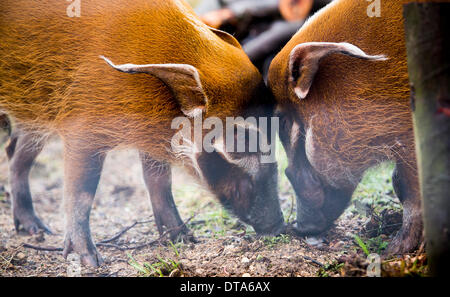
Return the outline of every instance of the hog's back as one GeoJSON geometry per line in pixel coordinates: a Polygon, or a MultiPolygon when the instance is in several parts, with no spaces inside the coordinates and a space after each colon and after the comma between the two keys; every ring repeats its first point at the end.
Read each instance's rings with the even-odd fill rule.
{"type": "Polygon", "coordinates": [[[171,120],[181,113],[168,88],[156,78],[145,74],[134,75],[117,72],[107,65],[98,55],[104,55],[117,64],[130,63],[139,64],[178,63],[189,64],[200,67],[204,56],[217,56],[222,48],[210,46],[217,41],[212,33],[195,29],[195,20],[192,12],[183,1],[137,0],[133,1],[113,0],[101,0],[81,1],[81,17],[68,17],[66,10],[69,3],[62,0],[1,0],[0,8],[0,110],[4,110],[18,122],[37,130],[55,130],[63,134],[85,138],[92,136],[97,142],[101,140],[107,145],[133,144],[146,150],[157,151],[164,156],[173,132],[170,128],[171,120]]]}

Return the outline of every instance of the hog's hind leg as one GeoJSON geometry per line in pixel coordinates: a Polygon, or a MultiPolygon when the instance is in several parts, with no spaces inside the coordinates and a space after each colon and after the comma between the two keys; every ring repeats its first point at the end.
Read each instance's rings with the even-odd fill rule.
{"type": "Polygon", "coordinates": [[[172,187],[171,168],[169,164],[166,164],[153,160],[148,154],[140,152],[140,156],[142,163],[144,180],[149,194],[155,219],[158,230],[161,235],[167,232],[170,234],[170,239],[173,241],[181,240],[194,242],[196,241],[192,234],[181,219],[174,201],[172,193],[172,187]]]}
{"type": "Polygon", "coordinates": [[[6,148],[7,155],[9,162],[9,181],[11,189],[13,212],[13,218],[16,231],[19,231],[21,228],[31,235],[35,234],[41,230],[49,234],[53,233],[36,215],[33,205],[29,182],[29,174],[36,158],[43,149],[45,141],[29,133],[16,129],[11,135],[9,144],[6,148]]]}

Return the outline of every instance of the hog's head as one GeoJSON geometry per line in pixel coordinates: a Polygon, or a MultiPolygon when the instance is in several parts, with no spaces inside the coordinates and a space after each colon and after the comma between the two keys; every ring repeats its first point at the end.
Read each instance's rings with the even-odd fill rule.
{"type": "MultiPolygon", "coordinates": [[[[324,231],[341,215],[350,199],[354,189],[354,185],[333,184],[319,171],[314,167],[317,156],[313,156],[309,152],[316,149],[320,144],[314,143],[309,125],[311,119],[317,108],[313,101],[320,100],[320,90],[315,90],[318,95],[311,99],[308,95],[320,66],[321,59],[332,54],[339,54],[366,60],[385,60],[385,56],[370,56],[354,45],[347,43],[311,42],[293,45],[291,41],[278,55],[273,61],[269,70],[268,82],[277,102],[275,115],[280,117],[280,138],[286,151],[289,161],[289,165],[285,172],[297,195],[297,232],[301,235],[315,235],[324,231]]],[[[322,96],[332,96],[324,90],[322,96]]],[[[321,141],[333,141],[326,139],[322,139],[321,141]]]]}
{"type": "Polygon", "coordinates": [[[274,146],[271,124],[274,102],[273,98],[264,84],[261,76],[245,54],[237,41],[230,34],[195,23],[208,38],[202,42],[210,42],[210,46],[202,45],[202,55],[197,52],[185,58],[189,64],[156,64],[138,65],[132,64],[116,65],[103,56],[105,61],[116,70],[128,73],[147,73],[160,79],[171,91],[180,109],[179,121],[172,122],[174,133],[183,126],[176,139],[171,142],[175,152],[188,158],[197,175],[218,198],[223,205],[234,213],[244,222],[252,225],[257,232],[263,234],[279,234],[285,226],[277,194],[277,165],[275,160],[267,160],[269,152],[260,149],[259,145],[252,151],[247,145],[253,141],[250,131],[257,131],[257,144],[262,141],[270,147],[274,146]],[[244,133],[239,135],[239,128],[227,128],[228,118],[239,118],[246,120],[250,117],[257,120],[241,124],[238,120],[237,125],[243,129],[244,133]],[[198,140],[196,134],[196,124],[198,120],[205,129],[198,140]],[[207,130],[221,132],[207,141],[207,130]],[[242,151],[237,151],[235,146],[244,143],[246,148],[242,151]],[[236,143],[230,146],[232,139],[236,143]]]}

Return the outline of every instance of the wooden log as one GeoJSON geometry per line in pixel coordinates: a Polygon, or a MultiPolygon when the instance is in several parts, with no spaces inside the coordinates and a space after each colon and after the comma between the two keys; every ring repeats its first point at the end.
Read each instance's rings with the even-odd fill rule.
{"type": "Polygon", "coordinates": [[[417,156],[422,199],[427,254],[432,275],[450,275],[450,156],[450,40],[446,31],[450,26],[450,3],[409,3],[404,6],[404,13],[409,76],[411,84],[411,97],[417,156]]]}

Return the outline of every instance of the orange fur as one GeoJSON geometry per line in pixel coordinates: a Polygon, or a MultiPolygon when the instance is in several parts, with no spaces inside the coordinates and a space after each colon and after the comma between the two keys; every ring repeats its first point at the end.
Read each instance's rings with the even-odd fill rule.
{"type": "Polygon", "coordinates": [[[271,66],[269,77],[269,83],[279,103],[283,110],[295,110],[305,126],[305,130],[310,127],[314,138],[315,160],[311,160],[315,169],[339,183],[347,181],[358,182],[361,175],[368,167],[387,159],[405,161],[414,172],[416,167],[412,121],[409,103],[409,86],[407,70],[402,11],[402,4],[410,1],[382,0],[381,17],[369,18],[366,13],[368,2],[351,0],[336,0],[310,19],[304,26],[291,40],[274,60],[271,66]],[[389,60],[381,62],[365,61],[346,56],[335,54],[325,58],[320,62],[320,67],[307,98],[300,100],[295,96],[288,82],[288,65],[289,55],[294,47],[302,42],[347,42],[357,46],[367,53],[373,55],[386,55],[389,60]],[[334,168],[330,168],[329,162],[334,163],[334,168]]]}
{"type": "Polygon", "coordinates": [[[255,90],[262,82],[260,75],[241,49],[236,45],[236,41],[212,32],[208,27],[199,21],[188,4],[181,0],[166,1],[156,0],[95,0],[82,2],[82,14],[80,18],[69,18],[66,14],[67,2],[59,0],[44,0],[31,2],[26,0],[2,0],[0,6],[0,108],[22,124],[33,130],[56,131],[64,138],[81,138],[90,146],[107,149],[121,145],[133,146],[159,160],[169,160],[173,157],[168,151],[173,133],[169,126],[174,117],[183,115],[172,96],[170,90],[158,79],[146,74],[126,74],[115,71],[98,57],[104,55],[118,64],[129,63],[140,64],[177,63],[194,65],[199,71],[203,86],[208,97],[206,116],[214,115],[220,117],[239,115],[248,103],[255,90]]]}

